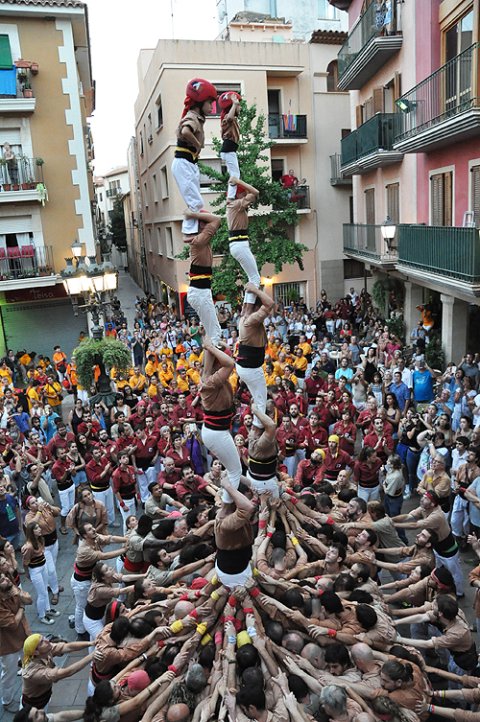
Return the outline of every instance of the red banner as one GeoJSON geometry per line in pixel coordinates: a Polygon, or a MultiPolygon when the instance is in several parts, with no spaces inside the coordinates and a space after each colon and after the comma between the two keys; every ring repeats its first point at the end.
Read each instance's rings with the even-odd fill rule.
{"type": "Polygon", "coordinates": [[[16,303],[43,302],[55,299],[67,298],[67,296],[63,283],[50,286],[26,289],[22,289],[6,291],[4,293],[6,301],[10,303],[16,303]]]}

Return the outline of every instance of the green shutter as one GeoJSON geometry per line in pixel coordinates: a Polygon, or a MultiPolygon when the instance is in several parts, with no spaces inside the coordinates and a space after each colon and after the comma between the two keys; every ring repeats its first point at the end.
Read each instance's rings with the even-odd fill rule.
{"type": "Polygon", "coordinates": [[[0,69],[11,69],[13,65],[10,44],[9,35],[0,35],[0,69]]]}

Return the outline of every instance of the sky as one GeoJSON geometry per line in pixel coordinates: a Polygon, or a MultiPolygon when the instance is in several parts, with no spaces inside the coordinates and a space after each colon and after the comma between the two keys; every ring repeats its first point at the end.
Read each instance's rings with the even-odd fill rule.
{"type": "Polygon", "coordinates": [[[93,76],[96,82],[96,109],[91,120],[95,150],[94,173],[99,176],[118,166],[125,166],[128,143],[134,132],[134,103],[138,94],[137,75],[137,60],[140,48],[154,48],[159,39],[213,39],[218,33],[216,14],[216,0],[85,0],[88,8],[93,76]]]}

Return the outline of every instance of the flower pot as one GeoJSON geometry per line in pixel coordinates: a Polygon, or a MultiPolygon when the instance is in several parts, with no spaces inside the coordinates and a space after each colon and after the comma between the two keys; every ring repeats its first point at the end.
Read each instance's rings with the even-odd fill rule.
{"type": "Polygon", "coordinates": [[[31,182],[27,184],[29,190],[35,190],[36,188],[36,183],[32,182],[31,182]]]}
{"type": "Polygon", "coordinates": [[[35,62],[32,62],[30,68],[31,73],[35,75],[38,74],[39,70],[39,64],[35,62]]]}
{"type": "Polygon", "coordinates": [[[12,186],[12,188],[14,191],[18,191],[20,189],[20,185],[16,183],[15,182],[12,186]]]}
{"type": "Polygon", "coordinates": [[[33,98],[33,90],[31,89],[24,88],[23,91],[23,97],[26,98],[33,98]]]}
{"type": "Polygon", "coordinates": [[[3,184],[3,190],[6,191],[10,191],[11,189],[11,184],[3,184]]]}
{"type": "Polygon", "coordinates": [[[29,188],[29,183],[22,183],[21,185],[21,189],[24,190],[28,190],[29,188]]]}

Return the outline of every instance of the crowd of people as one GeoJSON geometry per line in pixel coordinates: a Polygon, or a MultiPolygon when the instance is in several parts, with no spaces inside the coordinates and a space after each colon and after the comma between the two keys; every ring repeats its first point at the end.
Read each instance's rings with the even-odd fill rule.
{"type": "MultiPolygon", "coordinates": [[[[15,722],[140,722],[179,722],[216,720],[274,722],[416,722],[445,717],[459,721],[480,721],[480,674],[475,634],[480,632],[480,591],[475,600],[476,630],[461,609],[467,584],[480,590],[480,564],[469,569],[460,554],[469,549],[480,557],[480,360],[469,353],[442,372],[426,364],[429,327],[417,334],[415,348],[407,349],[374,312],[368,294],[353,291],[334,304],[323,290],[315,310],[301,304],[280,308],[259,286],[260,277],[248,243],[248,211],[258,192],[242,180],[234,166],[237,102],[229,96],[222,99],[227,140],[222,151],[231,167],[227,211],[232,251],[248,276],[242,308],[215,307],[211,295],[211,238],[219,226],[218,217],[195,209],[188,214],[184,231],[192,260],[188,299],[200,318],[181,318],[153,298],[137,299],[135,321],[130,328],[117,303],[104,331],[130,348],[131,370],[110,368],[113,402],[107,406],[94,388],[80,388],[73,361],[57,345],[51,360],[25,351],[9,352],[0,366],[0,644],[3,708],[15,712],[15,722]],[[70,584],[75,604],[66,611],[75,641],[49,634],[31,633],[29,621],[54,631],[63,590],[57,578],[59,541],[75,548],[70,584]],[[84,708],[47,714],[53,686],[89,666],[84,708]],[[53,658],[84,650],[84,655],[59,667],[53,658]],[[14,694],[19,663],[22,681],[21,701],[14,694]],[[68,392],[75,400],[69,412],[61,407],[68,392]]],[[[179,131],[176,177],[184,195],[192,182],[190,154],[200,149],[201,111],[215,89],[197,79],[192,85],[179,131]]]]}

